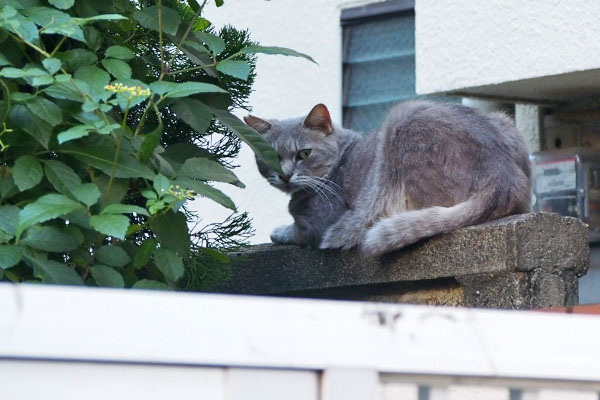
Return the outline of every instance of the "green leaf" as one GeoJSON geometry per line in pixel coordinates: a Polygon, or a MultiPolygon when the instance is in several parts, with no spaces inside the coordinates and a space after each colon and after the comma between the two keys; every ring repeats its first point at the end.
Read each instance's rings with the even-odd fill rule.
{"type": "Polygon", "coordinates": [[[21,210],[19,207],[12,205],[5,205],[0,207],[0,229],[10,235],[14,236],[17,230],[19,214],[21,210]]]}
{"type": "Polygon", "coordinates": [[[260,157],[270,168],[279,173],[283,173],[280,166],[279,157],[269,142],[260,134],[237,118],[237,117],[225,110],[221,110],[213,109],[213,113],[217,119],[243,141],[250,146],[254,153],[260,157]]]}
{"type": "Polygon", "coordinates": [[[95,64],[98,60],[97,56],[92,52],[88,50],[77,48],[78,49],[73,49],[62,52],[56,53],[56,57],[61,60],[65,69],[69,71],[75,71],[81,67],[95,64]]]}
{"type": "Polygon", "coordinates": [[[143,279],[134,284],[132,287],[134,289],[140,289],[161,290],[171,290],[167,284],[153,280],[143,279]]]}
{"type": "Polygon", "coordinates": [[[95,127],[97,132],[104,135],[109,134],[118,129],[122,126],[121,125],[116,123],[108,124],[107,124],[103,121],[96,121],[99,123],[95,123],[93,124],[95,127]]]}
{"type": "Polygon", "coordinates": [[[128,64],[121,60],[108,58],[101,61],[102,64],[110,74],[111,74],[117,79],[130,79],[132,75],[132,70],[128,64]]]}
{"type": "Polygon", "coordinates": [[[150,238],[143,241],[139,247],[134,257],[133,264],[134,268],[137,269],[141,268],[149,262],[157,246],[157,242],[154,238],[150,238]]]}
{"type": "Polygon", "coordinates": [[[106,245],[99,248],[96,252],[96,257],[98,260],[100,262],[107,265],[117,267],[122,267],[128,264],[132,260],[124,249],[114,245],[106,245]]]}
{"type": "Polygon", "coordinates": [[[178,85],[178,83],[166,81],[155,81],[151,83],[150,83],[149,87],[151,91],[157,94],[162,95],[168,92],[176,89],[178,85]]]}
{"type": "Polygon", "coordinates": [[[159,247],[154,253],[154,262],[157,268],[162,272],[166,279],[173,282],[177,281],[183,276],[184,272],[184,266],[182,261],[180,257],[174,252],[164,247],[159,247]]]}
{"type": "Polygon", "coordinates": [[[163,126],[162,121],[163,120],[159,119],[159,125],[155,129],[148,133],[144,135],[144,139],[141,146],[138,158],[141,162],[147,162],[160,142],[161,137],[163,132],[163,126]]]}
{"type": "Polygon", "coordinates": [[[193,33],[196,38],[206,44],[215,56],[219,54],[225,49],[225,43],[223,39],[213,34],[206,32],[198,31],[193,33]]]}
{"type": "Polygon", "coordinates": [[[91,125],[85,124],[83,125],[77,125],[66,130],[58,134],[57,137],[58,143],[61,144],[71,140],[74,140],[79,138],[88,136],[90,132],[94,131],[95,127],[91,125]]]}
{"type": "Polygon", "coordinates": [[[108,185],[110,178],[105,175],[100,175],[94,179],[94,183],[99,187],[102,194],[100,201],[100,207],[101,209],[105,207],[110,204],[118,203],[124,198],[128,191],[130,181],[127,179],[113,179],[111,187],[110,193],[108,193],[108,185]]]}
{"type": "Polygon", "coordinates": [[[0,76],[14,79],[23,78],[46,77],[50,77],[50,75],[45,71],[38,68],[19,68],[7,67],[0,70],[0,76]]]}
{"type": "Polygon", "coordinates": [[[197,12],[200,8],[199,4],[198,4],[197,0],[187,0],[187,2],[190,8],[195,12],[197,12]]]}
{"type": "Polygon", "coordinates": [[[110,77],[108,73],[95,65],[88,66],[81,67],[75,71],[74,77],[79,80],[87,82],[89,89],[89,95],[96,101],[110,97],[111,93],[104,88],[110,83],[110,77]]]}
{"type": "Polygon", "coordinates": [[[177,163],[183,164],[188,158],[200,157],[207,158],[213,158],[210,152],[203,148],[191,143],[179,142],[168,146],[163,154],[164,157],[177,163]]]}
{"type": "Polygon", "coordinates": [[[288,48],[273,46],[249,46],[240,50],[237,54],[254,54],[259,53],[271,55],[279,55],[300,57],[304,58],[316,64],[317,64],[315,60],[311,57],[307,55],[288,48]]]}
{"type": "Polygon", "coordinates": [[[177,174],[179,176],[185,176],[207,181],[214,181],[230,183],[242,187],[244,187],[235,174],[225,167],[218,163],[205,158],[191,158],[186,160],[183,166],[177,174]]]}
{"type": "Polygon", "coordinates": [[[63,195],[55,194],[48,194],[38,198],[36,201],[25,206],[20,212],[16,236],[19,237],[23,231],[34,224],[43,222],[69,213],[84,207],[79,203],[74,201],[63,195]]]}
{"type": "Polygon", "coordinates": [[[103,41],[103,36],[98,30],[91,26],[84,26],[83,29],[85,41],[88,48],[95,52],[99,50],[102,45],[103,41]]]}
{"type": "MultiPolygon", "coordinates": [[[[159,31],[159,7],[154,6],[144,8],[142,11],[137,11],[133,13],[133,18],[146,28],[159,31]]],[[[176,35],[179,26],[181,22],[181,19],[178,13],[172,9],[162,6],[161,14],[162,26],[162,31],[171,35],[176,35]]]]}
{"type": "Polygon", "coordinates": [[[26,103],[33,100],[36,96],[35,95],[30,93],[16,92],[12,92],[10,95],[10,99],[16,103],[26,103]]]}
{"type": "Polygon", "coordinates": [[[247,80],[251,70],[250,66],[246,61],[230,60],[225,60],[218,63],[216,67],[218,71],[242,80],[247,80]]]}
{"type": "Polygon", "coordinates": [[[101,214],[131,214],[135,213],[141,215],[149,216],[147,210],[141,207],[135,205],[123,204],[110,204],[102,210],[101,214]]]}
{"type": "Polygon", "coordinates": [[[160,243],[166,247],[176,252],[185,258],[189,257],[190,247],[190,237],[185,216],[181,213],[169,212],[150,219],[150,226],[160,243]]]}
{"type": "Polygon", "coordinates": [[[49,182],[60,192],[67,195],[72,195],[72,190],[81,185],[81,180],[77,174],[67,165],[57,160],[46,160],[44,163],[44,171],[49,182]]]}
{"type": "Polygon", "coordinates": [[[88,183],[77,186],[70,191],[76,199],[85,204],[89,207],[97,203],[98,199],[100,198],[101,194],[97,186],[93,183],[88,183]]]}
{"type": "Polygon", "coordinates": [[[213,117],[212,113],[209,108],[199,101],[191,98],[185,98],[178,101],[170,107],[176,115],[198,133],[202,134],[206,132],[212,121],[213,117]]]}
{"type": "Polygon", "coordinates": [[[153,186],[157,194],[158,192],[159,196],[161,196],[167,191],[168,191],[171,185],[171,184],[168,178],[161,174],[157,174],[154,178],[153,182],[153,186]]]}
{"type": "Polygon", "coordinates": [[[221,7],[224,3],[224,0],[215,0],[215,4],[217,7],[221,7]]]}
{"type": "Polygon", "coordinates": [[[148,189],[146,189],[141,192],[142,196],[146,198],[146,199],[157,200],[157,195],[155,191],[148,189]]]}
{"type": "Polygon", "coordinates": [[[106,21],[121,20],[125,20],[129,18],[119,14],[101,14],[103,15],[98,15],[90,17],[85,18],[81,20],[81,23],[85,23],[95,21],[106,21]]]}
{"type": "Polygon", "coordinates": [[[14,236],[8,234],[3,231],[0,230],[0,243],[8,243],[14,236]]]}
{"type": "MultiPolygon", "coordinates": [[[[19,2],[15,2],[11,0],[13,8],[9,6],[3,7],[0,13],[0,19],[5,19],[10,20],[11,24],[3,23],[3,28],[19,35],[23,37],[25,41],[32,43],[37,43],[39,39],[38,29],[34,22],[29,18],[27,18],[20,14],[18,14],[14,8],[23,9],[29,7],[25,7],[19,2]]],[[[1,3],[6,5],[6,0],[1,3]]]]}
{"type": "Polygon", "coordinates": [[[19,104],[15,104],[12,108],[9,115],[10,120],[13,125],[26,132],[46,148],[48,148],[50,139],[52,135],[52,126],[31,112],[25,105],[19,104]]]}
{"type": "Polygon", "coordinates": [[[64,230],[53,226],[42,226],[36,225],[28,229],[26,235],[21,242],[35,249],[50,252],[56,252],[61,253],[71,251],[77,248],[81,244],[78,240],[70,234],[64,230]]]}
{"type": "Polygon", "coordinates": [[[55,73],[60,70],[62,64],[60,60],[57,58],[47,58],[42,61],[43,65],[49,73],[53,75],[55,73]]]}
{"type": "Polygon", "coordinates": [[[74,1],[76,0],[48,0],[49,3],[60,9],[67,9],[71,8],[74,4],[74,1]]]}
{"type": "Polygon", "coordinates": [[[45,121],[53,127],[57,126],[61,123],[63,119],[63,115],[60,107],[54,103],[43,97],[37,96],[30,102],[26,104],[26,105],[32,113],[45,121]]]}
{"type": "Polygon", "coordinates": [[[12,175],[8,175],[4,176],[0,176],[0,198],[5,199],[19,193],[18,189],[14,183],[12,175]]]}
{"type": "Polygon", "coordinates": [[[113,58],[123,60],[128,60],[134,58],[134,53],[128,48],[123,46],[115,45],[107,48],[105,52],[105,57],[109,58],[113,58]]]}
{"type": "MultiPolygon", "coordinates": [[[[116,149],[113,145],[83,146],[71,144],[62,148],[60,152],[72,155],[84,163],[100,170],[110,176],[113,172],[114,158],[116,149]]],[[[120,178],[138,178],[153,179],[155,173],[132,156],[121,152],[117,162],[117,166],[114,176],[120,178]]]]}
{"type": "MultiPolygon", "coordinates": [[[[78,90],[72,82],[70,82],[70,77],[66,75],[57,75],[57,83],[59,77],[69,78],[63,82],[58,83],[52,85],[45,89],[45,93],[49,96],[58,99],[63,99],[81,102],[85,101],[83,94],[78,90]]],[[[85,82],[75,81],[75,83],[79,89],[81,89],[83,93],[87,93],[88,87],[85,82]]]]}
{"type": "Polygon", "coordinates": [[[154,92],[158,94],[164,95],[164,97],[169,97],[174,98],[185,97],[199,93],[226,93],[228,92],[215,85],[202,82],[189,82],[179,83],[160,81],[150,83],[150,89],[154,92]]]}
{"type": "Polygon", "coordinates": [[[16,265],[20,261],[22,256],[21,249],[20,247],[9,245],[0,245],[0,267],[4,269],[8,269],[16,265]]]}
{"type": "Polygon", "coordinates": [[[90,217],[90,223],[94,229],[103,234],[123,240],[125,239],[125,235],[129,226],[130,222],[129,218],[123,215],[107,214],[100,215],[97,215],[90,217]]]}
{"type": "Polygon", "coordinates": [[[18,158],[15,162],[13,169],[13,178],[20,191],[24,191],[37,185],[43,177],[43,171],[40,163],[38,159],[29,155],[25,155],[18,158]]]}
{"type": "Polygon", "coordinates": [[[195,180],[188,178],[178,178],[174,183],[179,185],[189,190],[193,191],[200,196],[208,198],[229,209],[236,211],[236,207],[232,200],[229,197],[219,190],[201,181],[195,180]]]}
{"type": "Polygon", "coordinates": [[[4,55],[0,53],[0,66],[12,65],[12,64],[4,55]]]}
{"type": "Polygon", "coordinates": [[[100,264],[96,264],[91,269],[91,274],[95,281],[97,285],[101,287],[124,288],[125,284],[122,275],[114,269],[100,264]]]}
{"type": "Polygon", "coordinates": [[[23,254],[33,267],[34,275],[42,280],[42,282],[47,283],[71,285],[83,285],[81,278],[74,270],[65,264],[50,260],[36,258],[27,254],[23,254]]]}

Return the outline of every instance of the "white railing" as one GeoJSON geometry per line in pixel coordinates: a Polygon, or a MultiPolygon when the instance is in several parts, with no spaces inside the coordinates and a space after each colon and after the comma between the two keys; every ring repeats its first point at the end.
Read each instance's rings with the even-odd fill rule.
{"type": "Polygon", "coordinates": [[[424,307],[355,302],[344,302],[62,287],[1,284],[0,289],[0,399],[104,399],[308,399],[336,400],[371,399],[524,399],[597,399],[600,388],[600,317],[543,313],[424,307]]]}

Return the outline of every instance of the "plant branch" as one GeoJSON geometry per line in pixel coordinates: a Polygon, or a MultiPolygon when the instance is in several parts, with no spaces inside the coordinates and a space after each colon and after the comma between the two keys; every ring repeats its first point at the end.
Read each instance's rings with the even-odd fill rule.
{"type": "Polygon", "coordinates": [[[157,0],[158,14],[158,21],[159,43],[160,57],[161,71],[159,79],[159,81],[162,80],[165,74],[164,55],[163,43],[162,20],[162,0],[157,0]]]}
{"type": "Polygon", "coordinates": [[[168,73],[173,62],[179,50],[192,30],[195,22],[200,16],[203,9],[206,4],[207,0],[205,0],[202,4],[198,9],[198,10],[189,24],[186,30],[167,64],[166,71],[168,73]]]}
{"type": "Polygon", "coordinates": [[[211,67],[215,67],[216,65],[216,61],[215,63],[207,64],[199,66],[192,67],[175,71],[171,72],[170,72],[166,75],[174,75],[182,73],[190,72],[206,68],[211,67]]]}

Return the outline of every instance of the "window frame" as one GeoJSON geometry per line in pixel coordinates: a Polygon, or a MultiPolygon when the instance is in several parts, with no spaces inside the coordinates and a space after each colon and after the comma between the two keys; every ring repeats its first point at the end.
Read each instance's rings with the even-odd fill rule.
{"type": "Polygon", "coordinates": [[[381,18],[385,18],[393,16],[394,14],[410,12],[414,14],[415,0],[389,0],[387,1],[372,3],[362,6],[342,9],[340,19],[342,27],[356,23],[366,22],[371,19],[375,20],[381,18]]]}

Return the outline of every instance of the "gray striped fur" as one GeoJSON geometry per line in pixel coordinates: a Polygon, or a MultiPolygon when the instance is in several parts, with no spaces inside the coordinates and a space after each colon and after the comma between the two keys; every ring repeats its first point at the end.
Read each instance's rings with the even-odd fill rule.
{"type": "Polygon", "coordinates": [[[271,236],[275,243],[292,243],[316,246],[324,249],[360,247],[366,255],[375,256],[409,245],[422,239],[471,225],[513,214],[527,212],[530,208],[531,177],[529,160],[524,142],[510,118],[500,113],[484,114],[465,106],[417,100],[402,103],[393,108],[381,128],[364,137],[356,133],[331,124],[327,110],[323,105],[316,106],[307,117],[287,120],[264,120],[250,116],[245,119],[247,123],[263,133],[280,155],[284,174],[291,176],[288,183],[257,158],[258,170],[274,186],[292,195],[289,210],[295,221],[293,225],[277,228],[271,236]],[[298,159],[298,150],[311,149],[310,157],[298,159]]]}

